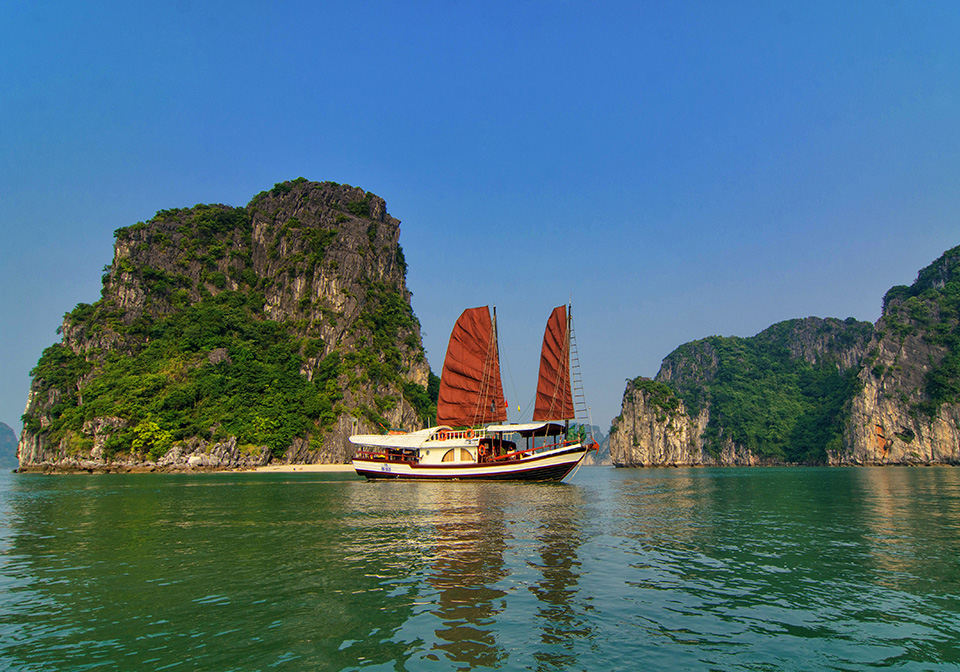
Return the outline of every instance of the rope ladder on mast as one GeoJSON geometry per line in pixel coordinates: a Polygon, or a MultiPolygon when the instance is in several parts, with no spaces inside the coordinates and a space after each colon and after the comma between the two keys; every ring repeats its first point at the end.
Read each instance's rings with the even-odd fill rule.
{"type": "Polygon", "coordinates": [[[592,440],[593,436],[592,422],[583,387],[579,357],[573,325],[572,307],[569,314],[569,351],[575,421],[584,427],[588,435],[592,440]]]}

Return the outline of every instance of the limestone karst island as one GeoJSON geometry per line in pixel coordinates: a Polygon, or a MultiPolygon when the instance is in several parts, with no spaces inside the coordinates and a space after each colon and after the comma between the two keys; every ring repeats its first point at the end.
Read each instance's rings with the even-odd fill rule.
{"type": "MultiPolygon", "coordinates": [[[[353,457],[348,435],[429,426],[435,416],[438,381],[428,366],[405,282],[406,266],[399,242],[399,221],[388,214],[384,200],[360,188],[297,178],[256,195],[245,207],[206,205],[160,211],[153,219],[116,230],[113,261],[105,270],[100,300],[79,306],[63,317],[61,342],[47,347],[34,370],[17,453],[22,471],[100,471],[250,468],[270,464],[345,463],[353,457]]],[[[751,338],[713,337],[685,344],[666,357],[656,379],[635,378],[627,383],[621,414],[612,421],[608,458],[619,466],[819,464],[958,464],[960,454],[960,246],[921,270],[913,285],[893,287],[883,299],[883,312],[876,324],[848,320],[809,318],[780,323],[751,338]]]]}
{"type": "Polygon", "coordinates": [[[920,272],[912,286],[895,286],[883,298],[883,312],[876,325],[854,320],[807,318],[779,323],[751,338],[712,337],[683,345],[666,357],[655,379],[635,378],[625,386],[621,415],[614,419],[609,446],[612,461],[623,466],[805,464],[858,465],[903,464],[960,464],[960,247],[955,247],[920,272]]]}
{"type": "Polygon", "coordinates": [[[63,318],[61,342],[46,349],[34,371],[19,449],[20,469],[237,468],[281,461],[290,463],[347,462],[348,434],[425,423],[436,412],[430,398],[431,376],[405,284],[406,265],[399,242],[399,221],[387,214],[384,201],[364,190],[338,184],[310,182],[301,178],[257,194],[246,207],[207,205],[160,211],[149,221],[116,230],[113,262],[104,274],[101,299],[90,305],[81,304],[63,318]]]}

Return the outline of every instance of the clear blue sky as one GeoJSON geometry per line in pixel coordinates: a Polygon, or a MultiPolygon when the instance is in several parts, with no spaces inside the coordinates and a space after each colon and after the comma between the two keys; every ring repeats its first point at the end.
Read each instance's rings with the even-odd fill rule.
{"type": "Polygon", "coordinates": [[[463,307],[497,304],[507,397],[514,409],[531,401],[542,329],[551,309],[572,297],[585,386],[595,422],[605,428],[618,412],[626,378],[657,373],[661,359],[681,343],[716,334],[749,336],[780,320],[811,315],[877,320],[886,289],[913,281],[917,271],[960,240],[960,2],[256,2],[6,2],[0,5],[0,226],[3,248],[0,264],[0,419],[19,429],[32,368],[66,311],[99,297],[101,268],[112,260],[113,229],[149,218],[159,209],[217,202],[240,206],[276,182],[301,176],[356,185],[382,196],[402,225],[401,241],[409,266],[408,280],[432,368],[439,373],[450,328],[463,307]]]}

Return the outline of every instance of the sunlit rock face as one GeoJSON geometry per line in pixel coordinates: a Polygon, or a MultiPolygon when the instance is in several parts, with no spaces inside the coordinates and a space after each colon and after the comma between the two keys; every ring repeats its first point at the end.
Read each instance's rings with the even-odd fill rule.
{"type": "Polygon", "coordinates": [[[268,460],[304,463],[349,461],[352,456],[351,432],[423,427],[430,410],[424,405],[430,374],[405,282],[406,266],[399,243],[400,221],[388,214],[384,199],[356,187],[299,178],[258,194],[244,207],[205,205],[160,211],[153,219],[117,230],[112,263],[105,270],[100,301],[81,305],[63,318],[61,342],[46,350],[34,373],[18,450],[20,469],[222,468],[255,466],[268,460]],[[129,386],[127,395],[106,387],[129,386]]]}
{"type": "Polygon", "coordinates": [[[862,388],[852,401],[844,449],[829,454],[831,464],[960,464],[960,359],[957,352],[960,335],[960,248],[954,248],[920,272],[914,285],[894,287],[885,295],[883,314],[876,324],[877,336],[858,376],[862,388]]]}
{"type": "Polygon", "coordinates": [[[627,383],[621,415],[615,420],[609,440],[612,462],[625,466],[676,466],[785,464],[879,465],[884,464],[960,464],[960,248],[954,248],[919,273],[914,285],[893,287],[884,298],[883,314],[875,325],[850,320],[807,318],[780,323],[751,338],[712,337],[683,345],[666,357],[655,380],[635,379],[627,383]]]}

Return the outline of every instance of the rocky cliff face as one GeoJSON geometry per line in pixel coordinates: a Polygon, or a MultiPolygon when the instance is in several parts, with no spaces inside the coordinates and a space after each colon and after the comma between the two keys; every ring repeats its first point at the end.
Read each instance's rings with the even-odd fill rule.
{"type": "Polygon", "coordinates": [[[885,298],[883,315],[875,326],[850,320],[809,318],[779,323],[750,339],[713,337],[684,345],[666,357],[655,381],[639,378],[627,384],[621,414],[614,422],[610,439],[612,461],[623,466],[745,465],[799,463],[857,464],[960,464],[960,248],[952,249],[920,273],[913,286],[892,288],[885,298]]]}
{"type": "Polygon", "coordinates": [[[853,400],[845,431],[846,442],[841,450],[830,451],[830,464],[960,464],[960,250],[958,246],[920,272],[914,285],[893,287],[885,296],[883,314],[876,326],[877,335],[859,373],[860,390],[853,400]]]}
{"type": "Polygon", "coordinates": [[[289,462],[345,462],[353,455],[346,437],[353,432],[421,426],[432,412],[427,390],[430,375],[405,283],[405,264],[399,242],[399,221],[388,214],[384,200],[360,188],[297,179],[256,195],[243,209],[211,204],[158,212],[152,220],[117,230],[113,261],[104,275],[101,299],[92,305],[82,304],[63,318],[61,343],[47,348],[34,373],[19,450],[20,468],[209,467],[255,466],[274,459],[289,462]]]}
{"type": "Polygon", "coordinates": [[[621,415],[616,419],[609,437],[609,447],[612,463],[616,466],[674,466],[716,466],[725,465],[748,466],[769,463],[727,440],[715,455],[705,449],[702,438],[709,420],[709,412],[705,407],[694,418],[689,415],[683,401],[676,397],[668,387],[654,380],[639,378],[629,382],[623,398],[621,415]]]}

